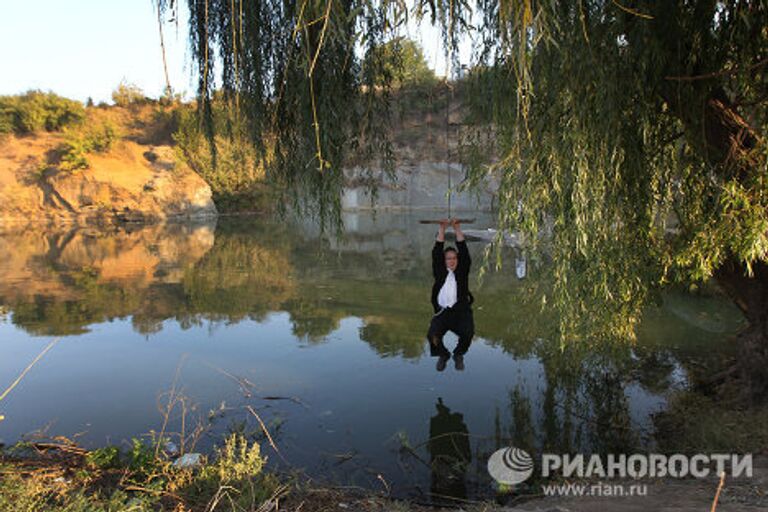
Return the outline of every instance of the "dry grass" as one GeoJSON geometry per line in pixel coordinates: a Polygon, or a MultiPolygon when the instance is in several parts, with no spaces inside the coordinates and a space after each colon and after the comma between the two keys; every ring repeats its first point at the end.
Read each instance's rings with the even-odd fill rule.
{"type": "Polygon", "coordinates": [[[114,125],[122,137],[142,145],[173,145],[172,137],[177,127],[175,113],[179,106],[166,106],[159,104],[146,103],[134,105],[127,107],[114,106],[104,107],[93,107],[86,110],[87,123],[96,125],[108,123],[114,125]]]}

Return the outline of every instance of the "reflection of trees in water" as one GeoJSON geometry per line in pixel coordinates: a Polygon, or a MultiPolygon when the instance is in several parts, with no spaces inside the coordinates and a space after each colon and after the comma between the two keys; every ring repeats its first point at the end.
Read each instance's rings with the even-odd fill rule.
{"type": "Polygon", "coordinates": [[[265,246],[262,238],[241,232],[219,235],[213,248],[198,262],[186,268],[181,284],[184,294],[184,302],[187,310],[204,318],[236,322],[246,318],[261,320],[270,312],[280,309],[281,305],[295,295],[296,282],[293,268],[287,256],[289,248],[286,244],[275,243],[265,246]]]}
{"type": "MultiPolygon", "coordinates": [[[[424,334],[430,314],[428,273],[428,239],[421,248],[406,242],[398,258],[390,247],[379,250],[377,243],[353,236],[346,246],[300,235],[292,225],[242,220],[220,222],[214,238],[208,227],[149,227],[109,234],[77,231],[60,236],[25,233],[0,237],[0,255],[8,255],[10,262],[1,267],[0,302],[10,306],[14,323],[35,334],[76,334],[85,331],[90,324],[130,315],[135,329],[145,335],[159,331],[165,320],[173,319],[185,329],[209,322],[236,322],[248,319],[259,321],[275,310],[289,313],[295,335],[316,343],[337,329],[344,317],[362,318],[359,336],[381,355],[419,358],[424,350],[424,334]]],[[[526,278],[519,281],[512,271],[487,272],[481,285],[474,283],[476,336],[518,357],[537,356],[545,360],[561,348],[556,342],[559,322],[554,310],[542,301],[552,292],[548,268],[529,257],[526,278]]],[[[651,372],[662,360],[658,359],[640,373],[648,376],[647,385],[660,382],[651,372]]],[[[584,317],[594,317],[597,330],[600,324],[599,311],[585,310],[584,317]]],[[[513,269],[514,254],[509,253],[504,268],[513,269]]],[[[586,351],[603,342],[597,339],[586,351]]],[[[616,346],[627,348],[622,339],[616,346]]]]}
{"type": "Polygon", "coordinates": [[[424,343],[423,339],[424,331],[423,320],[420,316],[421,322],[400,322],[393,325],[380,317],[365,318],[365,323],[360,330],[360,338],[369,343],[381,356],[401,356],[407,358],[413,358],[420,357],[424,350],[424,343]]]}
{"type": "MultiPolygon", "coordinates": [[[[296,337],[319,343],[340,326],[342,318],[361,318],[360,337],[382,356],[421,357],[425,347],[424,335],[430,315],[428,275],[413,268],[428,268],[428,242],[424,246],[423,261],[404,263],[385,251],[331,251],[325,243],[298,235],[288,227],[258,223],[251,225],[221,223],[214,239],[207,240],[193,231],[141,231],[100,236],[81,234],[57,239],[55,251],[29,234],[22,239],[0,238],[0,257],[18,245],[29,252],[13,254],[14,266],[0,266],[0,300],[13,314],[13,323],[35,334],[78,334],[94,323],[130,315],[135,330],[145,334],[157,332],[171,318],[184,329],[212,322],[260,321],[272,311],[287,311],[296,337]]],[[[477,300],[474,307],[477,336],[518,358],[535,358],[543,365],[544,385],[535,395],[511,383],[509,402],[497,416],[496,437],[478,445],[472,459],[478,474],[493,449],[511,443],[534,453],[545,450],[572,452],[588,448],[599,452],[624,450],[642,444],[642,435],[632,424],[625,388],[631,380],[653,393],[668,389],[678,364],[666,347],[691,334],[684,328],[657,338],[641,330],[641,340],[633,344],[596,337],[588,343],[559,344],[556,313],[542,304],[550,288],[546,269],[529,260],[526,278],[519,281],[513,272],[488,273],[481,287],[473,286],[477,300]]],[[[410,254],[406,256],[416,261],[420,254],[410,254]]],[[[460,464],[452,469],[467,469],[460,464]]]]}
{"type": "MultiPolygon", "coordinates": [[[[543,370],[544,385],[538,387],[531,382],[519,382],[510,387],[506,402],[497,407],[491,437],[472,435],[467,426],[469,419],[462,412],[450,408],[440,399],[436,405],[437,413],[432,416],[426,448],[429,455],[430,493],[438,502],[447,497],[462,498],[491,487],[485,464],[496,449],[510,446],[521,448],[537,459],[543,453],[589,454],[632,453],[649,448],[642,425],[633,424],[626,387],[636,373],[641,380],[649,376],[641,375],[648,363],[629,351],[625,354],[616,351],[571,353],[567,350],[561,351],[558,345],[544,347],[540,341],[538,348],[543,370]]],[[[669,378],[654,369],[651,375],[669,378]]]]}
{"type": "MultiPolygon", "coordinates": [[[[185,329],[213,322],[233,323],[248,319],[260,321],[272,311],[286,311],[289,315],[295,337],[318,343],[338,328],[343,318],[356,317],[363,320],[358,335],[380,355],[416,358],[424,354],[424,333],[430,313],[428,298],[429,276],[414,269],[428,267],[428,242],[424,243],[424,255],[407,243],[400,258],[393,257],[390,250],[379,250],[367,240],[364,245],[376,249],[360,252],[299,235],[288,224],[240,221],[219,223],[214,240],[209,230],[149,227],[111,235],[76,232],[57,237],[28,234],[0,238],[0,253],[8,253],[15,263],[5,263],[0,296],[13,312],[13,322],[34,334],[80,334],[91,324],[130,315],[135,330],[143,334],[157,333],[170,318],[185,329]],[[31,286],[7,278],[24,275],[33,282],[31,286]],[[24,248],[25,253],[11,252],[14,247],[24,248]]],[[[607,388],[588,367],[601,368],[594,351],[599,347],[621,364],[621,375],[639,380],[651,392],[668,388],[674,363],[668,353],[653,346],[596,340],[593,344],[570,344],[565,351],[558,342],[558,321],[552,309],[541,305],[551,288],[547,268],[529,257],[526,278],[519,281],[512,272],[489,272],[476,290],[475,319],[477,336],[519,358],[536,356],[545,365],[548,385],[543,404],[552,410],[543,416],[554,422],[563,407],[575,407],[577,387],[607,388]]],[[[619,409],[622,397],[604,393],[597,403],[604,407],[600,425],[619,425],[608,413],[619,409]]],[[[623,389],[622,379],[614,379],[613,390],[623,389]]]]}
{"type": "Polygon", "coordinates": [[[22,327],[33,335],[75,335],[87,332],[89,325],[118,317],[126,316],[131,311],[135,311],[141,307],[141,296],[128,289],[122,287],[120,283],[97,284],[98,275],[92,270],[75,270],[61,275],[61,281],[66,283],[68,293],[64,298],[37,293],[28,298],[20,299],[17,296],[10,306],[13,313],[13,323],[22,327]]]}
{"type": "Polygon", "coordinates": [[[519,387],[515,387],[510,393],[510,400],[511,422],[509,429],[509,436],[510,444],[517,447],[531,447],[535,446],[537,429],[534,426],[532,406],[530,398],[523,393],[519,387]]]}
{"type": "Polygon", "coordinates": [[[312,343],[322,342],[326,337],[339,327],[339,323],[346,315],[329,305],[327,299],[315,298],[309,287],[305,287],[304,291],[309,292],[301,297],[294,296],[282,304],[281,308],[289,312],[292,326],[292,334],[301,339],[305,339],[312,343]]]}
{"type": "Polygon", "coordinates": [[[338,257],[315,239],[302,239],[285,226],[260,222],[221,223],[212,246],[201,242],[194,231],[149,227],[109,234],[74,231],[63,236],[43,236],[28,232],[0,236],[0,254],[12,255],[16,266],[5,265],[0,287],[0,299],[14,314],[13,323],[34,334],[78,334],[88,331],[88,325],[131,315],[134,328],[143,335],[160,331],[165,320],[174,319],[184,329],[210,322],[238,322],[246,319],[261,320],[272,311],[289,312],[295,336],[317,342],[328,336],[346,316],[357,316],[366,319],[362,337],[390,353],[421,354],[421,335],[404,338],[398,335],[423,331],[423,319],[412,307],[417,302],[426,313],[429,305],[418,282],[394,280],[392,275],[404,272],[403,266],[380,265],[375,255],[346,253],[338,257]],[[401,322],[403,313],[411,315],[407,322],[401,322]]]}
{"type": "MultiPolygon", "coordinates": [[[[13,323],[34,334],[81,334],[91,324],[126,316],[140,316],[148,311],[173,312],[179,300],[168,292],[177,285],[183,268],[199,259],[213,244],[213,234],[210,226],[169,225],[165,226],[143,226],[108,233],[89,229],[74,229],[57,233],[41,233],[36,230],[25,230],[3,234],[0,239],[0,301],[13,311],[13,323]]],[[[136,324],[143,327],[154,323],[141,321],[136,324]]]]}
{"type": "MultiPolygon", "coordinates": [[[[529,392],[519,384],[512,388],[509,395],[508,412],[497,411],[495,428],[496,436],[494,446],[489,448],[488,455],[495,449],[511,444],[532,453],[552,452],[573,453],[577,452],[610,453],[630,452],[644,448],[648,432],[643,432],[641,425],[633,424],[626,387],[634,378],[644,379],[643,370],[649,366],[628,352],[624,355],[613,353],[573,354],[566,351],[543,351],[540,356],[544,371],[545,384],[542,389],[529,392]]],[[[654,368],[653,374],[657,376],[661,373],[654,368]]]]}

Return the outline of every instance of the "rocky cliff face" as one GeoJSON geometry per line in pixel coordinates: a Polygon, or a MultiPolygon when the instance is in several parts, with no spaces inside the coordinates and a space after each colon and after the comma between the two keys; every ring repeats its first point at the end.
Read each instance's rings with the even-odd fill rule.
{"type": "Polygon", "coordinates": [[[111,223],[127,221],[154,221],[216,215],[216,210],[210,188],[205,181],[185,165],[176,161],[170,146],[149,146],[126,140],[120,141],[109,153],[88,155],[89,168],[75,171],[62,171],[49,164],[55,157],[56,146],[61,142],[59,135],[45,134],[21,138],[9,137],[0,143],[0,222],[47,221],[51,223],[71,222],[84,223],[111,223]]]}
{"type": "Polygon", "coordinates": [[[368,184],[372,181],[378,189],[374,207],[388,209],[422,209],[447,210],[448,194],[451,193],[451,208],[452,212],[469,211],[491,211],[494,205],[496,186],[492,182],[471,191],[461,191],[460,186],[465,177],[465,172],[462,166],[457,163],[438,161],[404,161],[397,164],[392,177],[379,170],[369,171],[364,168],[358,167],[345,171],[346,184],[341,206],[346,210],[359,210],[373,208],[368,184]]]}
{"type": "Polygon", "coordinates": [[[391,141],[395,161],[393,174],[389,175],[372,162],[354,161],[354,165],[344,171],[346,184],[342,204],[345,210],[363,210],[372,208],[369,184],[377,187],[375,207],[385,209],[426,209],[447,211],[449,192],[451,197],[451,212],[473,212],[494,210],[498,184],[489,176],[484,183],[470,191],[460,190],[467,173],[465,167],[459,162],[468,158],[462,145],[466,140],[487,146],[489,155],[493,155],[493,127],[472,128],[464,122],[467,112],[457,94],[449,100],[444,96],[447,92],[442,86],[435,91],[436,96],[420,98],[415,105],[396,105],[393,114],[391,141]]]}

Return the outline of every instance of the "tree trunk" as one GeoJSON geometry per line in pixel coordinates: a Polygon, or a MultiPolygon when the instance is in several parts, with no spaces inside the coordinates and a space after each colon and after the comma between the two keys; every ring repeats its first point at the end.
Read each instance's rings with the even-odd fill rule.
{"type": "Polygon", "coordinates": [[[682,100],[671,91],[672,87],[667,83],[666,93],[662,92],[662,97],[669,107],[671,112],[682,122],[689,143],[706,161],[719,166],[722,171],[730,173],[735,170],[737,176],[744,178],[748,173],[760,170],[759,156],[753,151],[761,137],[733,104],[722,89],[718,87],[711,90],[705,97],[698,100],[682,100]],[[683,106],[682,101],[695,107],[683,106]]]}
{"type": "MultiPolygon", "coordinates": [[[[717,42],[711,38],[711,22],[718,8],[717,0],[702,0],[687,6],[677,2],[646,2],[647,10],[655,17],[648,27],[654,31],[653,40],[662,44],[659,56],[665,56],[655,89],[665,103],[669,114],[676,117],[683,126],[687,142],[702,159],[713,165],[725,180],[734,178],[744,180],[763,170],[762,155],[754,149],[763,143],[764,136],[737,107],[728,94],[728,72],[724,62],[720,69],[704,68],[706,59],[695,59],[691,57],[716,46],[717,42]]],[[[715,272],[715,279],[743,312],[750,325],[736,337],[739,345],[736,365],[709,382],[737,377],[745,397],[752,401],[765,399],[768,391],[768,265],[764,262],[754,262],[754,276],[748,278],[744,264],[730,260],[715,272]]],[[[634,38],[629,41],[630,47],[646,44],[642,31],[630,31],[634,38]]]]}
{"type": "MultiPolygon", "coordinates": [[[[749,278],[745,264],[730,259],[717,270],[714,277],[723,290],[735,303],[746,317],[749,325],[737,336],[738,352],[736,364],[713,380],[730,381],[735,377],[742,393],[742,398],[751,403],[765,400],[768,396],[768,263],[761,261],[753,262],[753,275],[749,278]]],[[[691,115],[691,110],[682,109],[671,94],[667,102],[678,115],[689,135],[689,143],[698,144],[697,150],[709,161],[719,165],[720,172],[740,180],[747,178],[751,173],[762,172],[753,150],[760,137],[729,100],[721,88],[714,88],[698,110],[704,114],[700,116],[691,115]]]]}
{"type": "Polygon", "coordinates": [[[718,269],[714,277],[723,290],[734,302],[744,314],[749,325],[737,335],[738,351],[736,363],[731,374],[736,377],[744,398],[753,404],[768,399],[768,263],[756,262],[753,266],[753,276],[749,278],[743,265],[733,261],[729,261],[718,269]]]}
{"type": "MultiPolygon", "coordinates": [[[[753,404],[768,399],[768,263],[761,261],[754,262],[752,268],[754,274],[750,277],[744,264],[730,259],[717,270],[714,277],[721,287],[743,313],[749,325],[737,335],[738,352],[735,365],[730,369],[726,383],[737,384],[745,401],[753,404]]],[[[703,125],[689,121],[686,129],[703,127],[705,156],[713,163],[719,163],[720,171],[734,176],[739,180],[746,179],[750,174],[762,171],[753,151],[758,141],[757,133],[731,103],[722,89],[716,87],[706,100],[702,119],[703,125]]]]}
{"type": "MultiPolygon", "coordinates": [[[[707,88],[702,85],[697,89],[704,95],[689,94],[686,101],[674,93],[669,83],[663,88],[662,97],[684,126],[689,143],[704,159],[717,166],[724,179],[746,180],[753,173],[762,172],[759,156],[753,149],[761,142],[761,135],[756,131],[728,97],[724,89],[716,84],[707,88]]],[[[745,315],[749,325],[737,335],[738,351],[736,365],[712,380],[731,381],[735,377],[745,399],[752,403],[765,400],[768,396],[768,263],[761,261],[753,262],[753,275],[748,277],[746,265],[731,258],[714,273],[715,280],[745,315]]]]}

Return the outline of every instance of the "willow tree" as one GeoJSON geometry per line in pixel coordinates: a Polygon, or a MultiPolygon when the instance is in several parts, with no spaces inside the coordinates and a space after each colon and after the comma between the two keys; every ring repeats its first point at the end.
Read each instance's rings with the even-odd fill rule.
{"type": "Polygon", "coordinates": [[[199,105],[204,115],[213,89],[219,87],[232,99],[248,126],[254,143],[271,163],[271,175],[289,190],[310,190],[321,213],[338,211],[345,158],[360,150],[385,159],[392,154],[385,135],[390,75],[384,62],[374,65],[380,48],[395,36],[409,14],[440,26],[445,46],[455,56],[460,41],[470,36],[477,44],[471,84],[477,122],[493,124],[495,158],[472,164],[471,175],[476,181],[493,174],[499,181],[499,227],[522,231],[531,245],[546,239],[555,261],[554,303],[562,305],[561,336],[572,341],[584,320],[600,316],[611,335],[630,336],[650,290],[669,282],[716,279],[746,315],[750,326],[740,335],[741,355],[737,369],[751,397],[768,391],[768,175],[765,137],[768,109],[768,3],[764,0],[547,0],[420,0],[406,5],[402,0],[187,0],[191,14],[190,41],[199,73],[199,105]]]}
{"type": "Polygon", "coordinates": [[[500,224],[525,231],[532,242],[541,231],[552,232],[557,302],[564,303],[562,333],[597,316],[607,319],[611,331],[629,335],[650,289],[669,282],[715,279],[744,313],[750,326],[739,335],[740,357],[733,369],[743,378],[744,392],[753,398],[764,397],[768,386],[768,151],[765,139],[768,117],[768,2],[760,1],[635,1],[491,2],[483,5],[483,39],[492,43],[481,56],[489,65],[478,71],[474,86],[488,91],[485,110],[497,126],[498,162],[488,162],[500,180],[500,224]]]}

